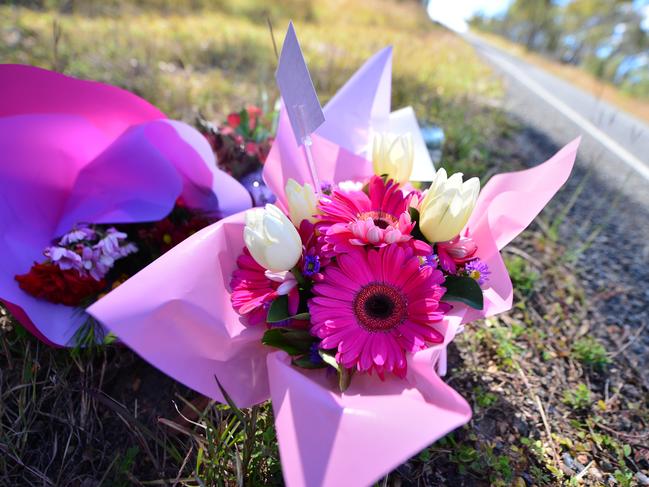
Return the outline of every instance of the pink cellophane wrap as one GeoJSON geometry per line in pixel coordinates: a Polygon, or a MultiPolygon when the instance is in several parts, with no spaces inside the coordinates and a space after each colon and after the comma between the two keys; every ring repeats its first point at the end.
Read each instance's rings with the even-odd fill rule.
{"type": "Polygon", "coordinates": [[[169,120],[157,109],[145,101],[123,90],[99,83],[79,80],[38,68],[19,65],[0,65],[0,179],[2,183],[0,190],[0,299],[24,326],[41,339],[53,345],[66,345],[87,317],[76,309],[36,299],[21,290],[13,276],[28,272],[34,262],[43,260],[42,252],[54,239],[70,230],[76,223],[124,223],[159,220],[168,214],[179,195],[191,207],[216,215],[229,214],[251,207],[250,196],[238,182],[216,168],[213,153],[204,137],[186,124],[169,120]]]}
{"type": "MultiPolygon", "coordinates": [[[[325,370],[312,371],[294,368],[285,353],[258,344],[264,328],[246,328],[231,308],[229,282],[242,248],[243,215],[234,215],[194,235],[95,304],[88,310],[141,356],[181,382],[222,402],[215,375],[238,406],[244,407],[272,398],[285,482],[290,486],[369,485],[422,449],[470,419],[470,405],[438,377],[434,368],[463,322],[510,309],[512,297],[511,283],[499,252],[498,243],[521,232],[565,181],[574,161],[578,141],[573,142],[547,163],[530,170],[496,176],[497,187],[487,184],[469,228],[479,247],[479,257],[486,261],[493,273],[485,288],[485,309],[479,313],[457,305],[437,327],[446,341],[409,357],[408,374],[405,380],[356,374],[345,394],[337,391],[334,378],[325,370]],[[501,197],[518,198],[523,199],[503,206],[501,197]],[[530,192],[543,194],[530,198],[530,192]]],[[[275,143],[265,165],[264,178],[278,196],[280,206],[285,206],[284,186],[289,176],[301,183],[311,181],[303,151],[297,146],[287,119],[282,113],[275,143]]],[[[348,179],[364,179],[371,175],[371,164],[336,139],[336,131],[332,129],[327,138],[320,132],[313,137],[313,154],[321,179],[336,182],[348,179]]],[[[348,102],[374,108],[371,98],[381,95],[381,91],[360,89],[352,80],[365,78],[357,75],[345,86],[359,97],[348,102]]],[[[372,109],[365,109],[363,117],[339,122],[359,135],[371,123],[372,109]]],[[[335,125],[336,111],[326,112],[329,119],[335,125]]],[[[378,54],[374,62],[386,62],[378,54]]],[[[385,71],[378,69],[376,77],[385,71]]]]}

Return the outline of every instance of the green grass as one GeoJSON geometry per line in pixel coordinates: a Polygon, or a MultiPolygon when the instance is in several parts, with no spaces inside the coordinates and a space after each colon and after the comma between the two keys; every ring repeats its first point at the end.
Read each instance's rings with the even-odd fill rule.
{"type": "Polygon", "coordinates": [[[506,128],[505,118],[497,116],[497,111],[481,107],[477,102],[502,96],[501,84],[478,59],[472,49],[458,37],[433,25],[418,2],[330,0],[316,2],[289,0],[275,1],[246,0],[233,2],[172,2],[154,1],[138,2],[138,9],[125,2],[75,2],[76,9],[62,13],[56,10],[37,11],[0,5],[0,58],[4,62],[28,63],[121,86],[144,97],[172,117],[193,121],[198,113],[217,120],[248,103],[266,104],[277,96],[274,80],[276,60],[266,18],[272,20],[279,45],[289,18],[293,18],[321,101],[326,102],[370,54],[389,44],[394,45],[393,107],[412,104],[421,122],[433,122],[444,126],[448,139],[444,156],[446,166],[481,177],[488,164],[488,141],[506,128]]]}
{"type": "Polygon", "coordinates": [[[585,365],[594,367],[600,369],[611,363],[607,353],[605,347],[596,339],[590,336],[586,336],[576,340],[572,348],[575,358],[585,365]]]}

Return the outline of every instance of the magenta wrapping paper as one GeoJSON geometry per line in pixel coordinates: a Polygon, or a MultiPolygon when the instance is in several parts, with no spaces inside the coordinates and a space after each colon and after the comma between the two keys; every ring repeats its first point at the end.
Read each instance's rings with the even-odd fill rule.
{"type": "Polygon", "coordinates": [[[28,272],[34,262],[43,260],[42,251],[57,237],[68,231],[77,223],[124,223],[159,220],[168,214],[180,195],[188,206],[216,215],[226,215],[251,207],[250,196],[236,180],[217,169],[210,147],[204,137],[188,125],[167,119],[159,110],[131,93],[105,84],[80,80],[34,67],[18,65],[0,65],[0,182],[0,256],[0,299],[24,326],[41,339],[53,345],[66,346],[79,327],[87,318],[81,310],[36,299],[21,290],[13,276],[28,272]]]}

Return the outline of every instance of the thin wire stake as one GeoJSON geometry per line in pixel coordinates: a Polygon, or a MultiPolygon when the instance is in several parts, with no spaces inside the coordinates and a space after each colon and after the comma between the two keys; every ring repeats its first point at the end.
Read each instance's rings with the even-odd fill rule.
{"type": "Polygon", "coordinates": [[[313,143],[311,137],[306,131],[306,126],[304,118],[304,106],[300,104],[297,108],[297,112],[299,116],[300,126],[302,134],[302,141],[308,165],[309,170],[311,174],[315,192],[317,196],[321,196],[321,186],[311,149],[313,143]]]}
{"type": "Polygon", "coordinates": [[[315,193],[319,196],[321,195],[321,184],[316,170],[314,161],[311,150],[312,142],[310,136],[305,136],[303,144],[307,160],[311,174],[313,180],[315,193]]]}
{"type": "Polygon", "coordinates": [[[272,23],[269,16],[268,18],[267,16],[267,22],[270,32],[272,42],[275,54],[277,60],[279,60],[279,56],[277,47],[276,42],[274,37],[274,33],[272,23]]]}

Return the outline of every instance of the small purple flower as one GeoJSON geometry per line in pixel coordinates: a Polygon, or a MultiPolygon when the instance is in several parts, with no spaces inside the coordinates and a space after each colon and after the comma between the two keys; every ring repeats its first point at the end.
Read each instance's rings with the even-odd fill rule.
{"type": "Polygon", "coordinates": [[[82,258],[75,252],[66,248],[57,246],[53,246],[51,247],[47,247],[44,251],[44,255],[48,258],[62,270],[68,270],[70,269],[81,270],[82,266],[82,258]]]}
{"type": "Polygon", "coordinates": [[[333,185],[331,182],[327,181],[322,181],[320,185],[321,187],[321,192],[325,194],[329,195],[332,193],[333,189],[333,185]]]}
{"type": "Polygon", "coordinates": [[[118,256],[120,253],[120,247],[121,241],[126,239],[128,237],[125,233],[117,231],[116,229],[111,227],[107,231],[106,236],[100,240],[97,244],[95,244],[94,248],[101,250],[102,253],[109,256],[114,257],[118,256]]]}
{"type": "Polygon", "coordinates": [[[479,259],[475,259],[468,262],[465,266],[465,272],[467,276],[472,278],[477,281],[479,285],[482,285],[489,280],[489,276],[491,273],[487,264],[479,259]]]}
{"type": "Polygon", "coordinates": [[[434,269],[436,269],[438,265],[438,256],[434,253],[430,253],[432,254],[426,255],[427,256],[421,258],[421,262],[420,267],[429,266],[434,269]]]}
{"type": "Polygon", "coordinates": [[[59,245],[46,248],[44,252],[45,256],[62,270],[75,269],[82,275],[89,275],[94,279],[98,281],[102,280],[114,265],[115,261],[139,250],[135,244],[125,241],[128,235],[112,227],[107,229],[105,233],[86,226],[78,226],[60,238],[59,245]]]}
{"type": "Polygon", "coordinates": [[[320,271],[321,263],[320,265],[320,260],[318,255],[306,255],[302,271],[305,276],[310,277],[316,274],[320,271]]]}
{"type": "Polygon", "coordinates": [[[134,253],[138,252],[138,247],[134,244],[129,242],[129,243],[120,247],[120,258],[122,258],[134,253]]]}
{"type": "Polygon", "coordinates": [[[112,265],[112,262],[109,266],[105,259],[102,259],[103,256],[101,251],[95,248],[89,247],[84,247],[81,256],[83,260],[83,269],[94,279],[98,281],[104,278],[110,269],[112,265]]]}
{"type": "Polygon", "coordinates": [[[86,240],[89,241],[96,238],[96,232],[92,229],[86,226],[79,226],[74,229],[61,237],[58,245],[67,246],[86,240]]]}
{"type": "Polygon", "coordinates": [[[309,353],[309,360],[315,365],[317,365],[323,363],[323,360],[319,352],[319,342],[315,342],[310,346],[309,353]]]}

